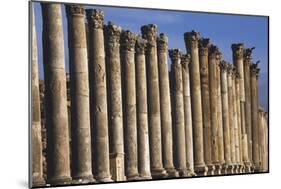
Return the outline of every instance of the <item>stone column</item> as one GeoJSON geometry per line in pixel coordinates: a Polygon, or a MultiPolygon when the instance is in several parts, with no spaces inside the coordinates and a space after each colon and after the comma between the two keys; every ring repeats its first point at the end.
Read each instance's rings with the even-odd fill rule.
{"type": "Polygon", "coordinates": [[[46,124],[47,132],[47,159],[48,171],[47,175],[49,184],[67,184],[71,179],[70,170],[69,135],[68,118],[67,105],[66,82],[64,50],[64,44],[62,20],[61,5],[54,3],[41,3],[43,23],[43,61],[44,69],[45,91],[46,124]]]}
{"type": "Polygon", "coordinates": [[[88,26],[89,36],[89,63],[90,83],[90,87],[92,120],[93,156],[94,171],[95,177],[98,182],[108,182],[112,181],[110,172],[109,151],[108,125],[108,121],[107,116],[108,116],[107,107],[107,91],[105,61],[105,53],[103,27],[103,20],[104,14],[102,10],[90,9],[86,11],[87,13],[88,26]]]}
{"type": "Polygon", "coordinates": [[[37,186],[44,185],[45,181],[43,177],[43,164],[42,147],[41,124],[41,120],[40,113],[41,115],[40,102],[39,82],[38,63],[37,44],[36,31],[34,14],[34,10],[32,6],[32,50],[31,63],[32,73],[31,78],[32,76],[32,126],[31,130],[32,138],[32,186],[37,186]]]}
{"type": "MultiPolygon", "coordinates": [[[[252,50],[255,48],[253,47],[254,48],[244,50],[244,69],[245,95],[245,123],[247,138],[247,142],[245,142],[248,146],[248,157],[249,165],[251,161],[252,163],[252,127],[251,118],[252,114],[251,109],[251,94],[250,69],[250,65],[252,61],[252,50]]],[[[247,157],[245,155],[243,158],[244,163],[247,157]]],[[[243,146],[244,150],[246,149],[243,146]]],[[[246,152],[242,154],[244,155],[246,152]]]]}
{"type": "Polygon", "coordinates": [[[222,111],[223,129],[224,151],[224,155],[225,163],[223,164],[222,171],[223,174],[227,174],[227,171],[228,169],[231,165],[231,152],[230,139],[229,116],[228,96],[228,90],[227,81],[228,77],[227,75],[228,63],[224,61],[222,61],[220,65],[220,67],[221,73],[220,71],[221,78],[220,76],[221,82],[221,93],[222,107],[222,111]]]}
{"type": "Polygon", "coordinates": [[[167,59],[167,53],[168,39],[162,32],[157,39],[157,45],[158,63],[159,75],[160,97],[161,120],[162,134],[162,147],[163,161],[164,167],[167,172],[169,177],[177,177],[179,176],[177,171],[175,170],[173,160],[173,141],[172,124],[171,103],[170,94],[169,77],[167,59]]]}
{"type": "Polygon", "coordinates": [[[186,149],[186,161],[187,172],[188,176],[195,176],[194,169],[193,149],[193,136],[192,119],[191,106],[190,87],[189,65],[190,61],[190,55],[188,54],[183,54],[181,58],[183,83],[183,88],[184,108],[185,128],[185,135],[186,145],[185,143],[186,149]]]}
{"type": "Polygon", "coordinates": [[[160,103],[160,96],[158,68],[157,55],[157,48],[156,41],[157,31],[157,26],[153,24],[148,24],[150,25],[145,25],[141,27],[142,37],[148,41],[147,46],[146,54],[147,76],[148,112],[149,135],[150,147],[150,151],[151,173],[153,178],[161,178],[167,176],[165,169],[163,168],[162,157],[161,131],[160,103]]]}
{"type": "Polygon", "coordinates": [[[93,181],[92,169],[91,148],[90,116],[89,97],[88,61],[87,48],[85,27],[84,18],[84,8],[79,5],[66,5],[66,9],[68,25],[68,41],[69,53],[70,73],[70,77],[71,105],[71,118],[72,128],[71,126],[72,134],[72,178],[80,182],[86,182],[93,181]]]}
{"type": "Polygon", "coordinates": [[[183,91],[182,73],[181,58],[181,53],[179,49],[173,49],[169,50],[169,54],[172,63],[171,68],[172,83],[173,83],[172,87],[173,103],[174,108],[172,109],[174,110],[173,114],[174,118],[173,123],[174,121],[175,140],[174,140],[176,148],[175,151],[176,151],[175,155],[176,159],[176,167],[181,177],[187,176],[186,163],[186,158],[185,137],[185,123],[184,112],[183,91]]]}
{"type": "Polygon", "coordinates": [[[209,39],[207,38],[201,38],[199,41],[199,58],[200,70],[201,92],[202,106],[203,122],[203,126],[204,148],[204,160],[208,169],[208,175],[214,175],[215,166],[212,163],[212,142],[211,121],[210,101],[209,88],[209,72],[208,57],[209,39]]]}
{"type": "Polygon", "coordinates": [[[192,114],[194,138],[194,153],[195,163],[194,161],[195,168],[195,172],[199,175],[206,175],[208,170],[208,169],[205,164],[204,159],[204,151],[203,130],[202,109],[201,94],[200,79],[199,56],[198,45],[198,41],[200,37],[199,33],[194,31],[190,31],[192,32],[187,32],[184,34],[184,38],[187,52],[190,53],[191,57],[190,68],[190,74],[191,98],[192,114]]]}
{"type": "Polygon", "coordinates": [[[222,104],[221,85],[221,76],[220,63],[222,58],[222,54],[219,52],[218,52],[216,57],[217,65],[217,81],[218,99],[217,98],[218,105],[218,109],[217,114],[218,118],[218,135],[217,133],[218,139],[218,153],[219,167],[218,165],[215,174],[221,174],[222,166],[225,162],[224,155],[224,144],[223,129],[222,110],[222,104]]]}
{"type": "Polygon", "coordinates": [[[107,100],[109,113],[108,111],[109,133],[109,144],[111,174],[113,175],[113,180],[120,181],[125,181],[124,154],[124,149],[123,126],[122,99],[121,74],[120,54],[119,39],[120,41],[121,28],[113,23],[109,22],[105,27],[105,42],[107,79],[107,87],[108,93],[107,100]]]}
{"type": "Polygon", "coordinates": [[[227,83],[228,87],[228,102],[229,112],[228,110],[229,116],[229,126],[230,140],[231,162],[231,166],[229,166],[228,173],[228,174],[232,174],[234,173],[235,155],[234,137],[233,132],[234,125],[233,106],[233,84],[232,80],[233,74],[233,68],[232,64],[229,64],[228,67],[227,83]]]}
{"type": "Polygon", "coordinates": [[[218,125],[219,127],[218,118],[218,76],[219,72],[218,71],[217,56],[219,53],[217,46],[211,45],[209,48],[209,71],[210,91],[210,101],[211,121],[211,138],[212,152],[211,156],[213,165],[214,163],[216,174],[218,174],[219,173],[221,168],[219,162],[218,140],[218,125]]]}
{"type": "Polygon", "coordinates": [[[147,88],[146,73],[145,50],[147,41],[139,36],[136,41],[135,49],[136,53],[135,55],[136,77],[136,84],[137,116],[137,130],[138,136],[137,134],[138,142],[138,160],[139,176],[144,179],[151,179],[150,166],[149,142],[148,127],[147,103],[147,88]]]}
{"type": "Polygon", "coordinates": [[[264,119],[265,121],[264,115],[265,115],[263,110],[261,106],[259,108],[259,114],[258,112],[259,120],[259,141],[260,157],[260,170],[258,170],[262,172],[266,171],[265,166],[265,157],[266,153],[265,148],[265,123],[264,119]]]}
{"type": "Polygon", "coordinates": [[[137,149],[137,134],[136,103],[136,93],[135,80],[136,82],[135,75],[135,56],[134,58],[135,51],[136,35],[129,31],[122,31],[120,41],[121,46],[121,50],[120,52],[121,56],[122,78],[124,86],[123,85],[124,93],[123,91],[124,117],[124,139],[125,155],[126,153],[125,160],[125,171],[127,180],[134,180],[138,179],[138,161],[137,156],[138,158],[137,149]]]}
{"type": "Polygon", "coordinates": [[[250,68],[251,70],[251,96],[252,102],[251,100],[252,119],[252,125],[253,149],[253,161],[254,171],[259,171],[259,147],[258,143],[259,139],[258,134],[258,76],[259,72],[258,63],[256,64],[252,64],[250,68]]]}

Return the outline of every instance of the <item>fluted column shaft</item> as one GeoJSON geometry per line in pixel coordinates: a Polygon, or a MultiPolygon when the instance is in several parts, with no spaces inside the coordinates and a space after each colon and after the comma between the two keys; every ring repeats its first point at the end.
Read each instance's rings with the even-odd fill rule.
{"type": "Polygon", "coordinates": [[[36,31],[34,14],[34,10],[32,6],[32,54],[31,58],[32,76],[31,74],[32,80],[32,126],[31,130],[32,136],[32,186],[36,186],[41,185],[45,183],[43,176],[43,169],[42,148],[41,123],[41,118],[40,113],[41,115],[40,102],[39,82],[38,57],[36,31]]]}
{"type": "Polygon", "coordinates": [[[187,52],[190,53],[191,57],[190,70],[190,76],[191,96],[192,114],[194,137],[194,159],[195,169],[196,173],[203,175],[207,174],[207,169],[205,165],[204,158],[204,148],[203,131],[202,108],[201,94],[200,79],[199,56],[198,47],[199,33],[198,33],[194,31],[190,32],[185,32],[184,36],[186,47],[187,52]]]}
{"type": "Polygon", "coordinates": [[[189,73],[190,55],[186,54],[181,57],[183,83],[183,88],[184,108],[185,128],[186,156],[186,158],[187,174],[192,176],[195,174],[194,171],[194,159],[193,154],[194,156],[193,147],[193,133],[192,114],[191,106],[190,87],[190,77],[189,73]]]}
{"type": "Polygon", "coordinates": [[[138,163],[139,173],[140,177],[149,179],[151,178],[150,167],[149,141],[148,131],[147,98],[147,90],[146,71],[145,50],[147,41],[143,39],[139,36],[136,42],[135,50],[136,50],[135,58],[136,74],[136,84],[137,116],[137,130],[138,136],[137,134],[138,142],[138,163]]]}
{"type": "Polygon", "coordinates": [[[47,148],[48,150],[47,155],[48,175],[47,173],[48,183],[55,184],[64,184],[71,180],[70,172],[69,139],[69,133],[68,118],[67,105],[66,82],[64,51],[64,44],[63,31],[61,7],[60,4],[45,3],[41,3],[43,18],[43,61],[44,69],[45,91],[46,118],[47,138],[47,148]]]}
{"type": "Polygon", "coordinates": [[[166,172],[163,168],[162,157],[161,129],[160,105],[159,82],[159,78],[157,57],[156,34],[157,36],[156,29],[157,29],[156,25],[151,24],[147,25],[141,27],[142,37],[148,41],[146,53],[147,77],[148,111],[149,134],[150,148],[150,152],[151,172],[153,177],[156,178],[166,176],[166,172]]]}
{"type": "Polygon", "coordinates": [[[177,49],[173,49],[169,50],[169,55],[171,59],[172,63],[171,68],[172,80],[173,84],[172,88],[173,98],[173,106],[174,113],[173,111],[174,121],[173,119],[175,130],[175,140],[174,140],[176,148],[176,162],[176,167],[179,172],[180,176],[187,176],[186,166],[186,162],[185,133],[185,123],[184,112],[183,91],[182,75],[181,56],[181,52],[177,49]]]}
{"type": "Polygon", "coordinates": [[[87,48],[85,27],[84,18],[84,10],[82,6],[77,5],[67,5],[66,8],[68,24],[68,34],[70,73],[70,78],[71,102],[72,144],[72,175],[73,179],[80,179],[87,180],[93,178],[92,171],[91,146],[90,118],[89,92],[88,65],[88,61],[87,48]]]}
{"type": "Polygon", "coordinates": [[[134,62],[136,35],[129,31],[123,31],[121,34],[120,45],[121,43],[121,58],[122,74],[123,78],[122,79],[124,86],[123,100],[124,108],[124,129],[125,155],[126,153],[125,160],[125,171],[127,179],[130,180],[136,179],[138,176],[138,169],[137,138],[137,134],[136,103],[135,70],[135,62],[134,62]]]}
{"type": "Polygon", "coordinates": [[[173,177],[178,176],[178,174],[174,168],[173,157],[173,144],[172,121],[170,91],[169,80],[169,76],[167,60],[167,53],[168,39],[162,32],[157,39],[157,46],[158,64],[159,76],[160,98],[161,123],[162,131],[162,147],[163,161],[164,167],[167,172],[169,176],[173,177]]]}

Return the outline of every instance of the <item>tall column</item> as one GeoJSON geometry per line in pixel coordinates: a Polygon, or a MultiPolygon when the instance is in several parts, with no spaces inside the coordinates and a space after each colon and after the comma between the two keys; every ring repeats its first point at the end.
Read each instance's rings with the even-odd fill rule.
{"type": "Polygon", "coordinates": [[[264,116],[264,112],[261,106],[259,108],[259,114],[258,112],[259,116],[258,114],[259,119],[258,124],[259,122],[259,142],[260,158],[260,167],[259,171],[263,172],[266,171],[265,168],[265,157],[266,153],[265,148],[265,131],[264,127],[265,129],[264,118],[265,120],[264,116]]]}
{"type": "Polygon", "coordinates": [[[221,73],[220,71],[221,78],[220,76],[221,82],[221,93],[222,107],[222,111],[223,129],[224,151],[224,155],[225,163],[223,164],[222,171],[223,174],[227,174],[227,170],[228,170],[231,164],[231,153],[230,138],[229,117],[229,113],[228,96],[228,92],[227,77],[228,79],[227,72],[228,66],[227,62],[223,61],[222,61],[220,65],[220,67],[221,73]]]}
{"type": "Polygon", "coordinates": [[[41,125],[41,120],[40,113],[41,115],[40,102],[39,81],[38,65],[37,42],[35,25],[34,10],[32,6],[32,54],[31,58],[32,76],[31,74],[32,80],[32,126],[31,130],[32,136],[32,186],[37,186],[44,185],[45,183],[43,176],[43,165],[42,146],[41,125]]]}
{"type": "Polygon", "coordinates": [[[207,38],[201,38],[199,41],[199,58],[200,70],[201,92],[202,106],[203,122],[203,126],[204,148],[204,160],[208,169],[208,175],[214,175],[215,166],[212,163],[212,151],[211,153],[212,146],[212,142],[211,121],[210,101],[209,88],[209,72],[208,57],[209,39],[207,38]]]}
{"type": "Polygon", "coordinates": [[[217,46],[211,45],[209,48],[209,68],[210,94],[210,100],[211,120],[211,130],[212,152],[211,156],[212,162],[215,166],[216,175],[217,173],[218,175],[220,168],[219,160],[218,143],[218,73],[217,56],[219,52],[217,46]]]}
{"type": "MultiPolygon", "coordinates": [[[[247,138],[248,151],[249,165],[251,161],[252,163],[252,126],[251,119],[252,115],[251,110],[251,91],[250,72],[250,65],[252,61],[252,50],[255,48],[253,47],[253,48],[244,50],[244,71],[245,89],[245,122],[247,138]]],[[[243,158],[244,163],[246,161],[245,156],[243,158]]],[[[245,154],[246,152],[242,154],[244,155],[245,154]]]]}
{"type": "Polygon", "coordinates": [[[223,133],[223,129],[222,110],[222,105],[221,86],[221,76],[220,63],[222,58],[222,54],[219,52],[218,52],[216,57],[217,65],[217,81],[218,99],[217,98],[218,105],[218,109],[217,114],[218,118],[218,135],[217,133],[218,139],[218,154],[219,166],[217,166],[216,173],[217,174],[221,174],[222,166],[225,162],[224,155],[224,144],[223,133]]]}
{"type": "Polygon", "coordinates": [[[149,142],[148,127],[147,103],[147,88],[146,73],[145,50],[147,41],[139,36],[136,41],[135,49],[136,53],[135,55],[136,77],[136,84],[137,116],[137,130],[138,136],[137,134],[138,142],[138,160],[139,176],[144,179],[151,179],[150,166],[149,142]]]}
{"type": "Polygon", "coordinates": [[[45,91],[46,124],[47,132],[47,150],[48,148],[47,157],[48,173],[47,175],[48,183],[53,184],[66,184],[71,180],[70,169],[69,137],[68,118],[67,105],[66,82],[64,50],[64,44],[62,20],[61,5],[54,3],[41,3],[43,23],[43,61],[44,69],[45,91]]]}
{"type": "Polygon", "coordinates": [[[208,170],[208,169],[205,164],[204,159],[204,150],[203,131],[202,108],[201,96],[200,77],[199,58],[198,41],[200,37],[199,33],[194,31],[190,31],[192,32],[187,32],[184,34],[184,38],[187,52],[190,53],[191,57],[190,68],[190,77],[191,77],[190,81],[192,114],[194,138],[194,156],[195,172],[199,175],[206,175],[208,170]]]}
{"type": "Polygon", "coordinates": [[[157,55],[157,48],[156,41],[157,31],[157,26],[153,24],[148,24],[150,25],[145,25],[141,27],[142,37],[148,41],[147,46],[146,54],[147,76],[148,112],[149,135],[150,147],[151,173],[153,178],[159,178],[167,176],[165,169],[163,168],[162,157],[161,130],[160,104],[159,81],[157,55]]]}
{"type": "Polygon", "coordinates": [[[179,49],[172,49],[170,50],[169,51],[169,55],[171,59],[172,63],[171,67],[172,83],[173,81],[172,89],[174,112],[173,111],[174,121],[173,119],[175,130],[175,140],[174,140],[176,148],[175,151],[176,151],[175,155],[176,159],[176,167],[178,171],[180,176],[185,177],[183,176],[187,176],[186,163],[186,158],[185,137],[185,123],[184,112],[183,91],[182,73],[181,58],[181,53],[179,49]]]}
{"type": "Polygon", "coordinates": [[[109,158],[109,149],[108,126],[108,122],[107,118],[108,114],[107,109],[107,93],[105,61],[104,44],[103,24],[103,20],[104,14],[102,10],[90,9],[86,10],[88,23],[89,37],[89,54],[90,52],[89,61],[90,86],[92,121],[93,154],[92,154],[94,167],[94,171],[93,171],[98,182],[107,182],[111,181],[110,167],[109,158]]]}
{"type": "Polygon", "coordinates": [[[125,160],[125,171],[127,180],[133,180],[138,179],[138,161],[137,156],[138,158],[137,149],[137,134],[136,103],[135,70],[135,56],[134,58],[135,51],[136,35],[129,31],[122,31],[120,41],[121,47],[121,52],[120,50],[121,58],[121,62],[122,72],[123,78],[122,78],[124,86],[123,100],[124,108],[124,139],[125,155],[126,153],[125,160]]]}
{"type": "Polygon", "coordinates": [[[169,77],[167,59],[167,55],[168,39],[162,32],[157,39],[157,45],[158,63],[159,75],[160,97],[161,120],[162,134],[162,147],[163,161],[164,167],[170,177],[177,177],[179,176],[177,171],[175,170],[173,160],[173,147],[172,126],[171,103],[170,94],[169,77]]]}
{"type": "Polygon", "coordinates": [[[109,133],[109,144],[111,174],[113,175],[113,180],[120,181],[125,181],[124,154],[123,121],[122,105],[121,76],[120,51],[119,43],[121,31],[120,27],[110,22],[105,27],[105,41],[106,61],[107,87],[108,93],[107,100],[109,113],[108,111],[109,133]]]}
{"type": "Polygon", "coordinates": [[[228,115],[229,119],[230,142],[231,160],[231,166],[229,166],[228,173],[228,174],[232,174],[234,173],[235,155],[234,137],[233,132],[234,125],[233,106],[233,84],[232,80],[233,74],[233,68],[232,64],[229,64],[228,67],[227,83],[228,87],[228,97],[229,117],[228,115]]]}
{"type": "Polygon", "coordinates": [[[251,100],[252,119],[252,125],[253,149],[253,161],[254,171],[259,171],[259,147],[258,143],[259,139],[258,134],[258,76],[259,72],[258,63],[256,64],[252,64],[250,68],[251,70],[251,96],[252,102],[251,100]]]}
{"type": "Polygon", "coordinates": [[[72,134],[72,178],[80,182],[88,182],[93,180],[92,170],[91,147],[90,117],[89,97],[88,60],[87,49],[86,36],[84,18],[84,8],[79,5],[66,5],[66,9],[68,24],[68,34],[70,73],[70,77],[71,105],[71,118],[72,128],[71,126],[72,134]]]}
{"type": "Polygon", "coordinates": [[[246,107],[250,104],[246,105],[246,90],[245,86],[246,82],[244,78],[245,77],[244,68],[244,62],[243,58],[244,52],[244,46],[241,42],[237,44],[232,44],[231,49],[232,47],[233,57],[233,62],[236,67],[239,74],[239,84],[240,92],[239,96],[240,102],[241,132],[243,148],[246,150],[242,151],[243,155],[243,161],[246,167],[246,171],[250,173],[250,165],[248,151],[248,144],[247,146],[248,138],[246,129],[246,123],[248,124],[249,119],[246,118],[247,113],[246,112],[246,107]]]}
{"type": "Polygon", "coordinates": [[[191,106],[190,87],[189,65],[190,63],[190,55],[188,54],[183,54],[181,58],[183,83],[183,88],[184,108],[185,128],[185,134],[186,158],[186,162],[187,172],[188,176],[195,176],[194,169],[193,149],[193,132],[192,119],[191,106]]]}

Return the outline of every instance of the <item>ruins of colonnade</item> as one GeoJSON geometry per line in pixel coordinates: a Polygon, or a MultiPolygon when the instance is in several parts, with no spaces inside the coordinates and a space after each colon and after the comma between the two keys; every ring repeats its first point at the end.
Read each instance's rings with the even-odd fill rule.
{"type": "Polygon", "coordinates": [[[179,49],[168,49],[168,36],[162,33],[158,35],[156,24],[149,24],[141,27],[141,36],[110,22],[104,25],[104,14],[102,10],[89,9],[85,11],[81,5],[65,5],[67,16],[70,77],[66,78],[62,14],[60,4],[48,3],[41,3],[43,17],[43,51],[44,83],[39,84],[36,34],[33,14],[32,47],[32,175],[33,186],[104,182],[139,180],[166,178],[262,172],[268,171],[268,128],[267,113],[259,106],[258,87],[258,78],[259,72],[258,63],[252,63],[252,48],[245,48],[243,43],[232,44],[233,64],[224,61],[218,47],[210,43],[209,38],[202,38],[198,32],[193,31],[184,33],[183,37],[186,47],[186,53],[179,49]],[[168,67],[168,58],[171,58],[171,71],[168,67]]]}

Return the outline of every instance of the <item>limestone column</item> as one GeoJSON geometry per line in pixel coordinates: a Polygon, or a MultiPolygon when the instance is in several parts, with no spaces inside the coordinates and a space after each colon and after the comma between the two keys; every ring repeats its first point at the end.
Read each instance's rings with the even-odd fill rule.
{"type": "Polygon", "coordinates": [[[227,77],[228,93],[228,106],[229,110],[228,112],[229,116],[229,120],[230,146],[231,166],[229,166],[228,173],[228,174],[232,174],[234,173],[235,155],[234,137],[233,130],[234,132],[234,119],[233,112],[234,114],[233,107],[234,109],[233,104],[233,84],[232,80],[233,74],[233,68],[232,64],[228,64],[228,73],[227,77]]]}
{"type": "Polygon", "coordinates": [[[124,135],[125,159],[125,171],[127,180],[134,180],[138,179],[138,161],[137,156],[138,158],[137,149],[137,134],[136,103],[136,93],[135,80],[136,82],[135,75],[135,51],[136,35],[128,30],[126,31],[122,31],[120,39],[120,48],[121,60],[122,74],[123,78],[122,78],[124,86],[123,85],[124,93],[123,91],[124,99],[123,97],[124,111],[124,135]]]}
{"type": "Polygon", "coordinates": [[[213,45],[212,44],[209,48],[209,76],[210,88],[209,86],[210,92],[210,96],[211,126],[211,147],[212,151],[211,156],[212,164],[215,166],[216,174],[218,173],[220,169],[218,153],[218,102],[218,76],[217,59],[217,55],[219,52],[217,47],[213,45]]]}
{"type": "Polygon", "coordinates": [[[136,51],[135,55],[136,77],[136,84],[137,116],[137,130],[138,136],[137,134],[138,144],[138,160],[139,176],[144,179],[151,179],[150,166],[149,142],[148,127],[147,103],[147,88],[146,73],[145,50],[147,41],[142,38],[138,36],[135,47],[135,51],[136,51]]]}
{"type": "Polygon", "coordinates": [[[250,68],[251,70],[251,102],[252,120],[252,131],[253,143],[253,161],[254,171],[259,171],[259,147],[258,143],[259,139],[258,134],[258,77],[259,71],[258,64],[252,64],[250,68]]]}
{"type": "Polygon", "coordinates": [[[158,62],[159,76],[160,98],[161,123],[162,131],[162,147],[163,161],[164,167],[167,172],[169,177],[177,177],[179,176],[177,171],[175,170],[173,160],[173,147],[172,118],[170,93],[169,78],[167,59],[167,55],[168,39],[162,32],[157,39],[157,48],[158,62]]]}
{"type": "Polygon", "coordinates": [[[93,149],[92,158],[94,170],[93,170],[95,177],[98,182],[107,182],[111,181],[110,167],[109,162],[109,149],[108,126],[108,122],[107,118],[108,114],[107,109],[107,91],[105,62],[103,24],[103,17],[104,15],[102,10],[90,9],[86,10],[88,23],[89,39],[89,64],[90,82],[90,86],[92,122],[92,129],[93,149]]]}
{"type": "Polygon", "coordinates": [[[188,54],[184,54],[181,58],[183,83],[183,88],[184,108],[185,128],[185,138],[186,144],[185,142],[186,150],[186,162],[187,172],[188,176],[195,176],[194,169],[193,149],[193,132],[191,106],[190,87],[189,65],[190,63],[190,55],[188,54]]]}
{"type": "Polygon", "coordinates": [[[193,125],[194,139],[194,156],[195,162],[194,160],[195,172],[199,175],[206,175],[208,170],[205,164],[204,159],[204,148],[203,131],[202,108],[201,94],[200,79],[199,57],[198,42],[200,36],[198,32],[192,31],[184,33],[184,38],[187,52],[191,54],[190,71],[190,78],[191,76],[190,82],[192,114],[193,125]]]}
{"type": "Polygon", "coordinates": [[[218,103],[218,109],[217,114],[218,118],[218,135],[217,133],[218,139],[218,153],[219,167],[218,165],[215,173],[217,174],[221,174],[222,166],[225,162],[224,157],[224,150],[223,133],[223,129],[222,110],[222,105],[221,86],[221,75],[220,64],[222,56],[222,55],[219,51],[216,56],[217,66],[217,83],[218,97],[217,101],[218,103]]]}
{"type": "Polygon", "coordinates": [[[45,91],[46,124],[47,132],[47,166],[48,164],[47,182],[51,184],[66,184],[71,180],[70,169],[69,137],[68,118],[67,105],[66,82],[64,50],[64,44],[62,20],[61,5],[54,3],[41,3],[43,23],[43,61],[44,69],[45,91]]]}
{"type": "Polygon", "coordinates": [[[160,105],[159,82],[158,66],[157,57],[157,48],[156,41],[157,31],[157,26],[153,24],[148,24],[150,25],[145,25],[141,27],[142,37],[148,41],[147,46],[146,54],[147,76],[148,112],[149,135],[150,147],[150,153],[151,173],[153,178],[161,178],[167,176],[165,169],[163,168],[162,157],[161,129],[160,105]]]}
{"type": "Polygon", "coordinates": [[[122,98],[121,75],[120,50],[119,40],[120,41],[121,28],[113,23],[109,22],[105,27],[105,42],[107,79],[107,86],[108,94],[107,98],[108,106],[109,138],[109,145],[111,174],[113,175],[113,180],[120,181],[125,181],[124,154],[124,149],[123,126],[122,98]]]}
{"type": "Polygon", "coordinates": [[[175,151],[176,151],[175,155],[176,159],[176,168],[178,171],[180,176],[182,177],[187,176],[186,163],[186,158],[185,137],[185,123],[184,112],[183,91],[182,73],[181,58],[181,53],[179,49],[171,49],[169,50],[169,54],[172,63],[171,68],[172,83],[173,83],[172,87],[173,103],[174,109],[173,107],[174,113],[173,111],[174,121],[173,119],[175,130],[174,128],[175,134],[175,140],[174,140],[176,148],[175,151]]]}
{"type": "Polygon", "coordinates": [[[228,63],[224,61],[222,61],[220,65],[220,67],[221,73],[220,71],[221,78],[220,76],[221,82],[221,93],[222,107],[222,111],[223,129],[224,155],[225,163],[223,164],[222,171],[223,174],[227,174],[227,171],[231,165],[231,155],[230,136],[230,131],[229,124],[230,120],[229,115],[228,94],[228,87],[227,82],[228,78],[227,71],[228,67],[228,63]]]}
{"type": "Polygon", "coordinates": [[[66,9],[68,25],[68,40],[69,52],[70,74],[70,78],[71,102],[72,144],[72,178],[80,182],[88,182],[93,180],[92,170],[91,147],[90,117],[89,96],[88,61],[87,48],[85,27],[84,18],[84,7],[77,5],[66,5],[66,9]]]}
{"type": "Polygon", "coordinates": [[[31,53],[32,53],[31,59],[32,75],[32,126],[31,130],[32,138],[32,186],[37,186],[44,185],[45,181],[43,177],[43,164],[42,147],[41,124],[41,120],[40,113],[41,115],[40,102],[39,82],[38,63],[38,59],[37,42],[35,25],[34,10],[32,6],[32,49],[31,53]]]}
{"type": "MultiPolygon", "coordinates": [[[[250,65],[252,61],[252,50],[255,48],[253,47],[253,48],[244,50],[244,71],[245,89],[245,122],[247,138],[248,152],[248,157],[249,162],[252,162],[252,130],[251,115],[252,117],[251,108],[251,91],[250,72],[250,65]]],[[[247,157],[243,157],[244,162],[245,160],[245,158],[247,157]]]]}
{"type": "Polygon", "coordinates": [[[266,155],[265,148],[265,131],[264,126],[265,128],[264,121],[264,112],[261,106],[259,108],[259,138],[260,159],[260,167],[259,171],[262,172],[266,171],[265,170],[265,153],[266,155]]]}
{"type": "Polygon", "coordinates": [[[199,41],[199,58],[200,70],[201,92],[202,106],[203,122],[203,126],[204,148],[204,160],[208,169],[208,175],[214,175],[215,166],[212,163],[212,142],[211,121],[210,101],[209,88],[209,72],[208,57],[209,39],[207,38],[201,38],[199,41]]]}

